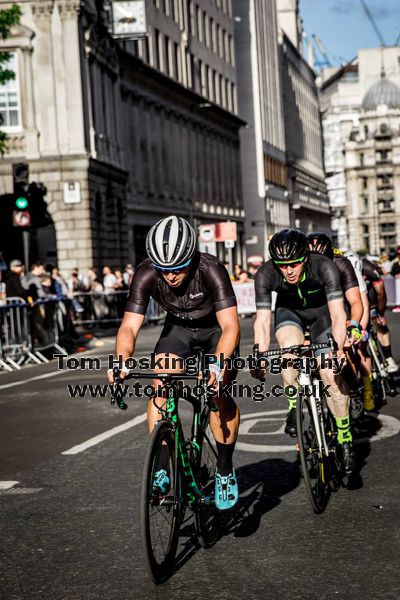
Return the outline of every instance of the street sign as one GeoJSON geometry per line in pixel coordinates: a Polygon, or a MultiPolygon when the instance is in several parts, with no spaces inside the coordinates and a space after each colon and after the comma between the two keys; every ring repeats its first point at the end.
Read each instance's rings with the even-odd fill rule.
{"type": "Polygon", "coordinates": [[[225,248],[229,249],[230,248],[234,248],[235,246],[235,241],[231,240],[227,240],[223,242],[225,243],[224,244],[225,248]]]}
{"type": "Polygon", "coordinates": [[[13,211],[13,225],[17,227],[29,227],[31,223],[31,216],[29,212],[27,211],[13,211]]]}
{"type": "MultiPolygon", "coordinates": [[[[233,221],[228,221],[226,222],[220,222],[215,225],[215,238],[217,242],[236,241],[237,239],[237,223],[233,221]]],[[[228,247],[234,247],[232,246],[225,246],[228,247]]]]}
{"type": "Polygon", "coordinates": [[[63,188],[63,198],[65,204],[80,203],[81,201],[80,182],[65,182],[63,188]]]}
{"type": "Polygon", "coordinates": [[[215,224],[209,224],[205,225],[200,225],[198,229],[199,229],[199,241],[205,243],[214,242],[216,241],[215,236],[215,224]]]}

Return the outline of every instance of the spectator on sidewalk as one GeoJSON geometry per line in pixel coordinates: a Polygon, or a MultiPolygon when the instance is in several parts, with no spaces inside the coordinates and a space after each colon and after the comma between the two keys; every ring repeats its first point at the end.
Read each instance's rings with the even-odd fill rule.
{"type": "Polygon", "coordinates": [[[249,281],[250,281],[249,275],[248,274],[246,270],[245,272],[239,264],[235,264],[234,267],[234,283],[245,283],[249,281]]]}
{"type": "Polygon", "coordinates": [[[22,274],[23,266],[21,261],[16,259],[11,261],[10,266],[10,271],[5,275],[6,295],[7,298],[14,297],[19,297],[25,300],[27,299],[28,294],[27,290],[23,287],[22,282],[22,274]]]}
{"type": "Polygon", "coordinates": [[[31,266],[30,270],[22,279],[22,284],[28,291],[28,296],[31,296],[34,301],[41,298],[45,297],[45,294],[42,288],[41,276],[44,274],[44,265],[40,262],[36,262],[31,266]]]}
{"type": "Polygon", "coordinates": [[[103,269],[103,283],[104,291],[108,294],[112,294],[114,291],[114,287],[117,281],[117,280],[111,269],[107,264],[103,269]]]}
{"type": "Polygon", "coordinates": [[[44,297],[48,299],[49,298],[55,298],[56,296],[54,282],[50,273],[43,273],[40,278],[41,279],[41,283],[42,289],[44,293],[44,297]]]}
{"type": "Polygon", "coordinates": [[[132,264],[128,263],[125,267],[125,272],[124,270],[123,276],[124,282],[127,288],[129,288],[134,274],[135,270],[132,264]]]}
{"type": "Polygon", "coordinates": [[[379,260],[378,265],[383,275],[389,275],[391,272],[391,268],[393,263],[394,262],[389,259],[389,255],[386,253],[382,253],[379,260]]]}
{"type": "Polygon", "coordinates": [[[53,267],[52,272],[52,276],[54,283],[55,292],[58,297],[68,297],[68,284],[62,276],[58,267],[53,267]]]}

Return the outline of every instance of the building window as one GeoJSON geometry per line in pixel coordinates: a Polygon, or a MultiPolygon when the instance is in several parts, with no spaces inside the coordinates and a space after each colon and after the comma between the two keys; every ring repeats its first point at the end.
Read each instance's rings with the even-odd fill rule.
{"type": "Polygon", "coordinates": [[[164,72],[169,75],[173,75],[171,73],[170,52],[170,42],[169,38],[165,35],[164,42],[164,72]]]}
{"type": "Polygon", "coordinates": [[[363,167],[364,165],[364,153],[360,153],[359,157],[360,161],[360,167],[363,167]]]}
{"type": "Polygon", "coordinates": [[[381,213],[383,213],[394,212],[393,201],[393,199],[389,198],[385,198],[381,200],[379,200],[379,208],[381,213]]]}
{"type": "Polygon", "coordinates": [[[363,183],[363,188],[365,191],[368,187],[368,179],[367,177],[363,177],[362,179],[363,183]]]}
{"type": "Polygon", "coordinates": [[[362,237],[363,249],[365,249],[369,250],[369,226],[363,224],[362,227],[362,237]]]}
{"type": "Polygon", "coordinates": [[[164,12],[166,15],[170,15],[170,9],[169,0],[163,0],[163,6],[164,12]]]}
{"type": "Polygon", "coordinates": [[[229,42],[228,35],[226,31],[224,31],[224,58],[228,63],[229,61],[229,42]]]}
{"type": "Polygon", "coordinates": [[[380,229],[381,233],[392,233],[396,231],[396,227],[395,223],[381,223],[380,225],[380,229]]]}
{"type": "Polygon", "coordinates": [[[21,127],[20,102],[19,78],[17,54],[13,52],[10,59],[5,65],[5,68],[12,70],[15,74],[15,78],[0,86],[0,126],[6,130],[11,131],[21,127]]]}
{"type": "Polygon", "coordinates": [[[173,75],[176,80],[181,81],[181,78],[179,65],[180,61],[179,59],[180,55],[179,51],[179,47],[178,43],[174,43],[174,73],[173,75]]]}
{"type": "Polygon", "coordinates": [[[155,68],[160,70],[161,64],[161,60],[160,56],[161,52],[160,48],[161,44],[161,34],[159,30],[155,28],[154,31],[155,49],[154,64],[155,68]]]}
{"type": "Polygon", "coordinates": [[[369,211],[369,198],[364,196],[363,201],[363,213],[367,214],[369,211]]]}
{"type": "Polygon", "coordinates": [[[366,125],[364,125],[364,130],[365,138],[368,138],[369,130],[368,126],[366,125]]]}
{"type": "Polygon", "coordinates": [[[209,23],[209,19],[207,14],[204,10],[203,17],[203,41],[208,48],[210,45],[210,38],[209,23]]]}
{"type": "Polygon", "coordinates": [[[196,9],[196,33],[197,37],[200,42],[203,42],[204,39],[203,34],[203,25],[202,12],[199,6],[197,4],[196,9]]]}
{"type": "Polygon", "coordinates": [[[235,64],[234,51],[233,39],[232,35],[229,35],[229,43],[230,59],[230,63],[234,68],[235,64]]]}

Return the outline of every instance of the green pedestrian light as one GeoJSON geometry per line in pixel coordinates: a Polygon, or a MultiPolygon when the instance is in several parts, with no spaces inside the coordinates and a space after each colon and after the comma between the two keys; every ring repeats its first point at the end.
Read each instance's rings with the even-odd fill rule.
{"type": "Polygon", "coordinates": [[[28,207],[28,202],[27,198],[23,197],[18,197],[15,203],[17,208],[22,210],[28,207]]]}

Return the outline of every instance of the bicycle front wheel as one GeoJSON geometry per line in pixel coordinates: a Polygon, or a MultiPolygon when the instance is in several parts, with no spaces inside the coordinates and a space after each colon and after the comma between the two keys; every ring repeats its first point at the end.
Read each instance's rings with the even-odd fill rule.
{"type": "Polygon", "coordinates": [[[211,433],[208,427],[206,432],[203,433],[203,440],[196,463],[195,474],[196,481],[202,496],[200,503],[196,509],[195,514],[196,528],[200,544],[204,548],[209,548],[217,542],[220,536],[220,514],[215,505],[214,498],[215,475],[217,464],[217,454],[210,440],[211,433]]]}
{"type": "Polygon", "coordinates": [[[141,492],[140,515],[142,544],[147,568],[151,578],[156,584],[164,581],[170,576],[173,570],[179,535],[179,531],[183,510],[180,472],[176,465],[175,452],[175,432],[167,421],[160,421],[155,427],[151,435],[144,462],[141,492]],[[169,489],[162,493],[154,488],[155,473],[161,469],[160,458],[162,445],[168,449],[168,464],[161,466],[166,466],[170,482],[169,489]]]}
{"type": "Polygon", "coordinates": [[[329,468],[328,459],[323,451],[319,452],[318,440],[316,432],[316,428],[321,429],[322,424],[319,420],[315,424],[312,413],[309,398],[300,394],[297,401],[296,417],[300,460],[304,483],[306,488],[307,495],[314,512],[318,514],[323,512],[328,502],[330,493],[329,478],[329,468]]]}

